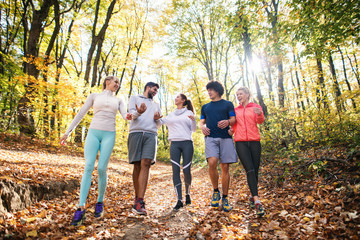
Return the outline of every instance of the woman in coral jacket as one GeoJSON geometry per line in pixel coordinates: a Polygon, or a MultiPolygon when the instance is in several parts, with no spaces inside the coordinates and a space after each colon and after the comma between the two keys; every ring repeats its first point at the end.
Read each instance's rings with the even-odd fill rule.
{"type": "Polygon", "coordinates": [[[247,180],[252,197],[250,197],[250,205],[253,209],[255,207],[257,215],[262,216],[264,215],[264,210],[259,198],[258,191],[258,172],[260,164],[261,148],[260,140],[261,138],[257,124],[261,124],[265,121],[261,106],[250,101],[250,97],[251,95],[249,89],[245,87],[240,87],[236,94],[239,102],[239,106],[235,108],[236,120],[236,124],[229,131],[230,135],[234,134],[235,147],[239,158],[247,174],[247,180]]]}

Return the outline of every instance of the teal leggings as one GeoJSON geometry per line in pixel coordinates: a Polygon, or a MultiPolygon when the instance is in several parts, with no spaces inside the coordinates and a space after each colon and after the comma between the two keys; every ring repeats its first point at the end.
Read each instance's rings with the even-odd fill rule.
{"type": "Polygon", "coordinates": [[[103,202],[105,192],[107,183],[107,167],[115,142],[115,132],[98,130],[94,129],[89,129],[85,142],[84,150],[85,160],[85,164],[84,175],[83,173],[80,189],[80,197],[79,206],[85,206],[85,204],[91,184],[91,176],[94,169],[97,154],[100,149],[100,154],[98,162],[98,198],[97,202],[103,202]]]}

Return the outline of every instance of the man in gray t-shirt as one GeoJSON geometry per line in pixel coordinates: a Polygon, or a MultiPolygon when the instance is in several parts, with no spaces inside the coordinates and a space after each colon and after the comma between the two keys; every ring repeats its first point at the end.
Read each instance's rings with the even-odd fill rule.
{"type": "Polygon", "coordinates": [[[144,198],[145,193],[148,181],[150,166],[155,163],[156,159],[157,141],[157,130],[161,125],[159,120],[161,117],[161,113],[159,104],[153,101],[153,97],[157,94],[159,87],[158,83],[148,82],[145,86],[143,94],[136,96],[131,96],[129,100],[129,112],[131,115],[131,119],[128,140],[128,149],[129,163],[134,165],[133,172],[133,181],[135,192],[135,203],[132,210],[138,214],[145,215],[147,214],[145,207],[144,198]]]}

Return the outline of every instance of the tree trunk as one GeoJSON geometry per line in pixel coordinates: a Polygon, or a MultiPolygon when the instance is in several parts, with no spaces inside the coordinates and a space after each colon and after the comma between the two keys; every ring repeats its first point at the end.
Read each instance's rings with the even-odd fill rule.
{"type": "MultiPolygon", "coordinates": [[[[35,65],[32,60],[38,57],[39,49],[39,44],[41,32],[44,30],[44,22],[48,16],[50,8],[54,4],[54,0],[44,0],[40,10],[34,10],[32,18],[31,26],[26,47],[25,56],[31,61],[24,61],[24,72],[30,77],[37,79],[39,75],[39,71],[35,65]]],[[[33,93],[33,87],[30,80],[28,85],[24,87],[26,87],[26,91],[24,95],[19,102],[18,109],[18,123],[20,128],[20,132],[31,135],[35,134],[35,129],[34,120],[32,115],[33,109],[30,105],[30,98],[33,93]]]]}
{"type": "Polygon", "coordinates": [[[295,75],[297,84],[297,88],[294,84],[295,90],[296,88],[299,95],[301,106],[302,110],[305,111],[305,107],[303,99],[303,95],[302,94],[300,81],[298,72],[297,68],[297,64],[296,60],[295,51],[293,51],[293,61],[295,68],[295,75]]]}
{"type": "Polygon", "coordinates": [[[84,78],[86,86],[89,82],[91,67],[93,55],[97,45],[98,47],[97,51],[101,53],[102,49],[102,44],[98,45],[99,41],[101,41],[101,39],[104,39],[106,31],[113,13],[114,8],[116,3],[116,0],[112,0],[108,9],[107,14],[104,25],[102,27],[97,36],[96,33],[96,27],[98,19],[100,0],[98,0],[96,6],[94,23],[92,31],[92,36],[90,48],[87,57],[85,74],[84,78]]]}
{"type": "Polygon", "coordinates": [[[322,58],[318,51],[315,52],[316,58],[317,67],[318,79],[318,85],[316,90],[317,96],[317,102],[319,107],[321,102],[326,110],[329,110],[328,103],[327,94],[326,96],[324,78],[323,72],[322,61],[321,63],[322,58]]]}
{"type": "MultiPolygon", "coordinates": [[[[343,66],[344,75],[345,81],[347,85],[348,89],[351,92],[352,91],[351,86],[349,82],[347,77],[347,73],[345,64],[345,60],[342,52],[339,46],[338,45],[338,49],[341,55],[342,62],[343,66]]],[[[353,98],[351,98],[351,102],[352,102],[353,109],[356,109],[356,104],[353,98]]]]}
{"type": "Polygon", "coordinates": [[[340,113],[344,108],[341,99],[341,91],[338,82],[336,74],[335,66],[333,60],[330,50],[328,53],[328,58],[330,69],[332,75],[333,81],[333,89],[335,97],[335,103],[338,113],[340,113]]]}

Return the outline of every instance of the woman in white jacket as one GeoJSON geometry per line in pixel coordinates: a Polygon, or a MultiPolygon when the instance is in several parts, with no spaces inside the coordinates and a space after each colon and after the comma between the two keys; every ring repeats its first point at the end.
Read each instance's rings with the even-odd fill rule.
{"type": "Polygon", "coordinates": [[[179,94],[175,99],[176,110],[160,120],[160,121],[168,127],[169,137],[167,138],[171,141],[170,150],[170,155],[173,172],[173,181],[178,200],[174,210],[178,210],[184,206],[182,199],[182,185],[180,177],[180,167],[181,154],[183,158],[183,170],[185,183],[186,205],[191,204],[190,192],[191,180],[191,166],[194,150],[192,138],[192,132],[196,132],[196,123],[193,106],[190,100],[183,94],[179,94]]]}

